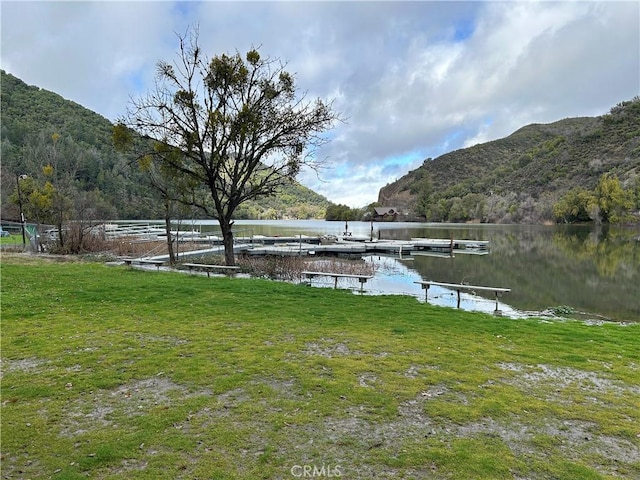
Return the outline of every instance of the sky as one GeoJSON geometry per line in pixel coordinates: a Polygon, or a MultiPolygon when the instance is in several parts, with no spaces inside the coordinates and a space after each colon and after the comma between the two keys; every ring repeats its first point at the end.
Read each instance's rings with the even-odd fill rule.
{"type": "Polygon", "coordinates": [[[332,140],[315,154],[326,166],[319,173],[304,169],[297,180],[334,202],[358,208],[377,201],[380,188],[421,165],[423,161],[458,149],[501,138],[530,123],[548,123],[568,117],[603,115],[618,103],[640,95],[640,1],[626,1],[332,1],[197,1],[12,2],[0,1],[1,30],[0,68],[29,84],[53,91],[114,121],[126,113],[129,102],[152,89],[157,61],[175,61],[178,46],[177,35],[198,24],[202,49],[209,56],[247,51],[258,46],[261,55],[281,59],[295,76],[297,87],[309,97],[330,101],[346,121],[337,123],[327,135],[332,140]]]}

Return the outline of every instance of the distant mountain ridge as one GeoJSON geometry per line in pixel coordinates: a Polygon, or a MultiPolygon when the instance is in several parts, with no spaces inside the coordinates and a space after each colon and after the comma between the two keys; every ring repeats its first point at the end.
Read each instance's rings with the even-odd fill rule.
{"type": "MultiPolygon", "coordinates": [[[[136,168],[135,159],[116,151],[111,140],[113,124],[109,120],[94,112],[53,92],[29,85],[0,69],[2,164],[2,218],[18,217],[7,197],[15,190],[16,175],[25,174],[35,178],[41,175],[42,168],[52,161],[54,146],[59,157],[55,166],[72,177],[73,188],[83,191],[97,191],[105,202],[107,210],[120,219],[160,218],[162,211],[161,203],[146,184],[144,174],[136,168]],[[53,147],[51,139],[54,134],[60,137],[53,147]]],[[[326,208],[330,203],[327,199],[301,184],[296,182],[282,188],[278,195],[242,205],[237,212],[239,218],[322,218],[326,208]]],[[[196,210],[191,215],[199,215],[196,210]]]]}
{"type": "Polygon", "coordinates": [[[594,188],[604,173],[614,173],[624,185],[632,185],[640,176],[640,97],[618,104],[608,114],[597,117],[568,118],[548,124],[531,124],[519,129],[507,137],[451,152],[434,159],[426,159],[421,166],[380,190],[377,204],[401,208],[409,218],[421,218],[431,221],[537,222],[551,220],[551,206],[565,193],[575,187],[594,188]],[[480,202],[484,202],[484,212],[471,211],[480,202]]]}

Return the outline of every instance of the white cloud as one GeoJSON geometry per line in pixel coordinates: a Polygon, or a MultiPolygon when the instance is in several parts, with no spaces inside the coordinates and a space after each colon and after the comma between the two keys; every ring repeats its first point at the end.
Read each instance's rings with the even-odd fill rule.
{"type": "Polygon", "coordinates": [[[601,114],[620,101],[629,99],[640,93],[640,5],[636,2],[530,2],[217,2],[4,2],[0,3],[2,18],[2,68],[31,84],[52,90],[113,120],[125,112],[129,96],[144,92],[153,79],[156,60],[173,60],[177,46],[174,32],[183,33],[190,24],[199,23],[201,45],[209,55],[246,50],[260,45],[262,54],[281,58],[296,75],[298,86],[312,97],[335,98],[334,106],[349,120],[330,133],[333,141],[317,154],[333,163],[320,182],[305,174],[301,180],[335,202],[361,206],[376,200],[379,188],[421,164],[420,155],[433,157],[457,148],[505,136],[528,123],[554,121],[565,117],[601,114]]]}

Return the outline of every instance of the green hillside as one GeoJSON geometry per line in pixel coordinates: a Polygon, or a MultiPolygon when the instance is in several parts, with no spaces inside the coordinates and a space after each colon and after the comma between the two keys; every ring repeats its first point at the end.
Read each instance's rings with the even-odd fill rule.
{"type": "MultiPolygon", "coordinates": [[[[44,166],[53,165],[56,185],[61,185],[70,197],[78,198],[89,192],[100,205],[100,214],[106,218],[120,219],[158,218],[162,215],[162,205],[133,158],[114,150],[111,139],[113,125],[109,120],[52,92],[29,85],[12,75],[1,70],[2,219],[18,219],[17,210],[8,197],[15,192],[16,176],[24,174],[41,183],[45,181],[42,172],[44,166]]],[[[296,183],[285,188],[275,197],[248,203],[237,213],[244,218],[322,217],[329,201],[300,184],[296,183]]],[[[192,211],[189,216],[198,216],[200,212],[192,211]]]]}
{"type": "Polygon", "coordinates": [[[411,217],[422,217],[432,221],[537,222],[553,220],[552,207],[567,192],[577,187],[593,191],[603,174],[608,173],[617,176],[623,187],[634,191],[639,183],[640,173],[640,97],[623,103],[612,108],[609,114],[592,118],[568,118],[549,124],[534,124],[523,127],[505,138],[451,152],[435,159],[426,159],[422,166],[380,190],[378,202],[382,205],[391,205],[402,209],[411,217]]]}

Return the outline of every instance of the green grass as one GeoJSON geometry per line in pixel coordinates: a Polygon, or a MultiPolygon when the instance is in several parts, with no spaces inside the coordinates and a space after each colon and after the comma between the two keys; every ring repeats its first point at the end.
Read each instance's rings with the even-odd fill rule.
{"type": "MultiPolygon", "coordinates": [[[[12,234],[7,237],[0,237],[0,245],[15,245],[22,244],[23,240],[21,235],[12,234]]],[[[28,238],[27,241],[28,243],[28,238]]]]}
{"type": "Polygon", "coordinates": [[[349,292],[254,279],[195,276],[76,262],[58,263],[32,257],[3,255],[1,271],[2,355],[1,475],[13,478],[186,478],[296,478],[294,466],[309,466],[349,478],[487,478],[631,478],[640,476],[639,442],[640,324],[589,326],[581,323],[507,319],[426,305],[410,297],[353,295],[349,292]]]}

